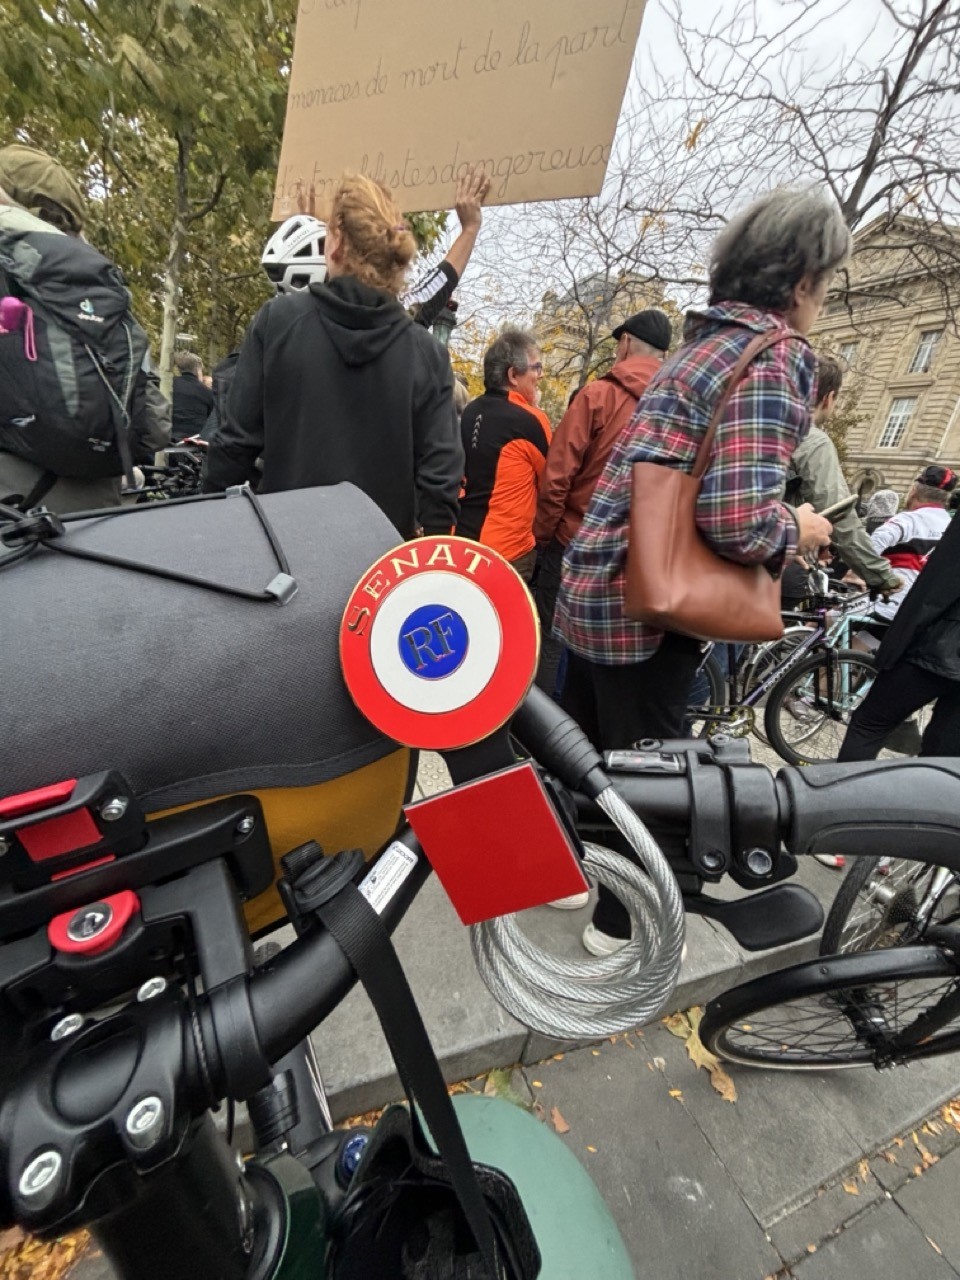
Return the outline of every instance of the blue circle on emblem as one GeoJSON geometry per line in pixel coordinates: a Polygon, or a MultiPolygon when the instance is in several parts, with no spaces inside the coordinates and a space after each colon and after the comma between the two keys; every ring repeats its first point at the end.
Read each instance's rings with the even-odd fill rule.
{"type": "Polygon", "coordinates": [[[400,656],[406,668],[416,676],[430,680],[441,679],[448,676],[458,669],[466,657],[469,646],[469,635],[466,624],[459,613],[445,605],[429,604],[418,608],[407,617],[400,630],[399,641],[400,656]]]}

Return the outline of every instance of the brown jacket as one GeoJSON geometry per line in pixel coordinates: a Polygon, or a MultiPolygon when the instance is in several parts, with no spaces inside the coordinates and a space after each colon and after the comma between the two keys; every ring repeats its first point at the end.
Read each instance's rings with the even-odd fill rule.
{"type": "Polygon", "coordinates": [[[608,374],[583,388],[575,398],[554,433],[540,482],[534,533],[537,543],[547,543],[555,538],[565,547],[579,529],[595,488],[618,436],[632,418],[638,400],[662,362],[655,357],[633,356],[615,364],[608,374]]]}

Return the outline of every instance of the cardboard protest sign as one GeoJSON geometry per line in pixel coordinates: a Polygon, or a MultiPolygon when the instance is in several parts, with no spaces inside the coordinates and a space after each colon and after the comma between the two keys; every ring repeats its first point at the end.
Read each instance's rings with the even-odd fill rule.
{"type": "Polygon", "coordinates": [[[595,194],[601,190],[646,0],[441,0],[301,0],[273,215],[278,218],[320,207],[343,169],[359,170],[391,186],[404,212],[449,207],[454,182],[467,163],[481,165],[494,177],[489,203],[508,203],[595,194]]]}

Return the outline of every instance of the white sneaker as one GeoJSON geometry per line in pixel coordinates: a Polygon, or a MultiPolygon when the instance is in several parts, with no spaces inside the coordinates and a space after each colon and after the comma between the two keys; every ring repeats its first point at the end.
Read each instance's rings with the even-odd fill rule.
{"type": "Polygon", "coordinates": [[[795,696],[784,699],[784,705],[790,714],[800,723],[812,723],[820,718],[819,713],[811,706],[805,700],[802,696],[795,696]]]}
{"type": "Polygon", "coordinates": [[[585,928],[582,935],[582,944],[587,951],[594,956],[603,957],[614,954],[626,946],[629,939],[619,938],[603,933],[591,922],[585,928]]]}
{"type": "Polygon", "coordinates": [[[838,869],[843,869],[846,864],[844,856],[840,855],[822,854],[816,854],[812,856],[821,864],[838,869]]]}
{"type": "Polygon", "coordinates": [[[554,900],[546,904],[551,907],[560,910],[577,910],[586,906],[589,900],[589,890],[578,893],[554,900]]]}

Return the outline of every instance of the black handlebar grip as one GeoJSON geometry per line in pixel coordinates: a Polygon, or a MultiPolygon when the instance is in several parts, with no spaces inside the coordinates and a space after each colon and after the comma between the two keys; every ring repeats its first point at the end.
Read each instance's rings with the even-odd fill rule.
{"type": "Polygon", "coordinates": [[[822,852],[908,858],[960,871],[960,760],[935,758],[898,761],[819,765],[780,770],[777,781],[786,828],[782,834],[787,848],[794,854],[822,852]]]}
{"type": "Polygon", "coordinates": [[[583,791],[593,800],[610,785],[601,756],[577,724],[542,690],[533,685],[513,719],[512,730],[523,746],[544,766],[570,788],[583,791]]]}

